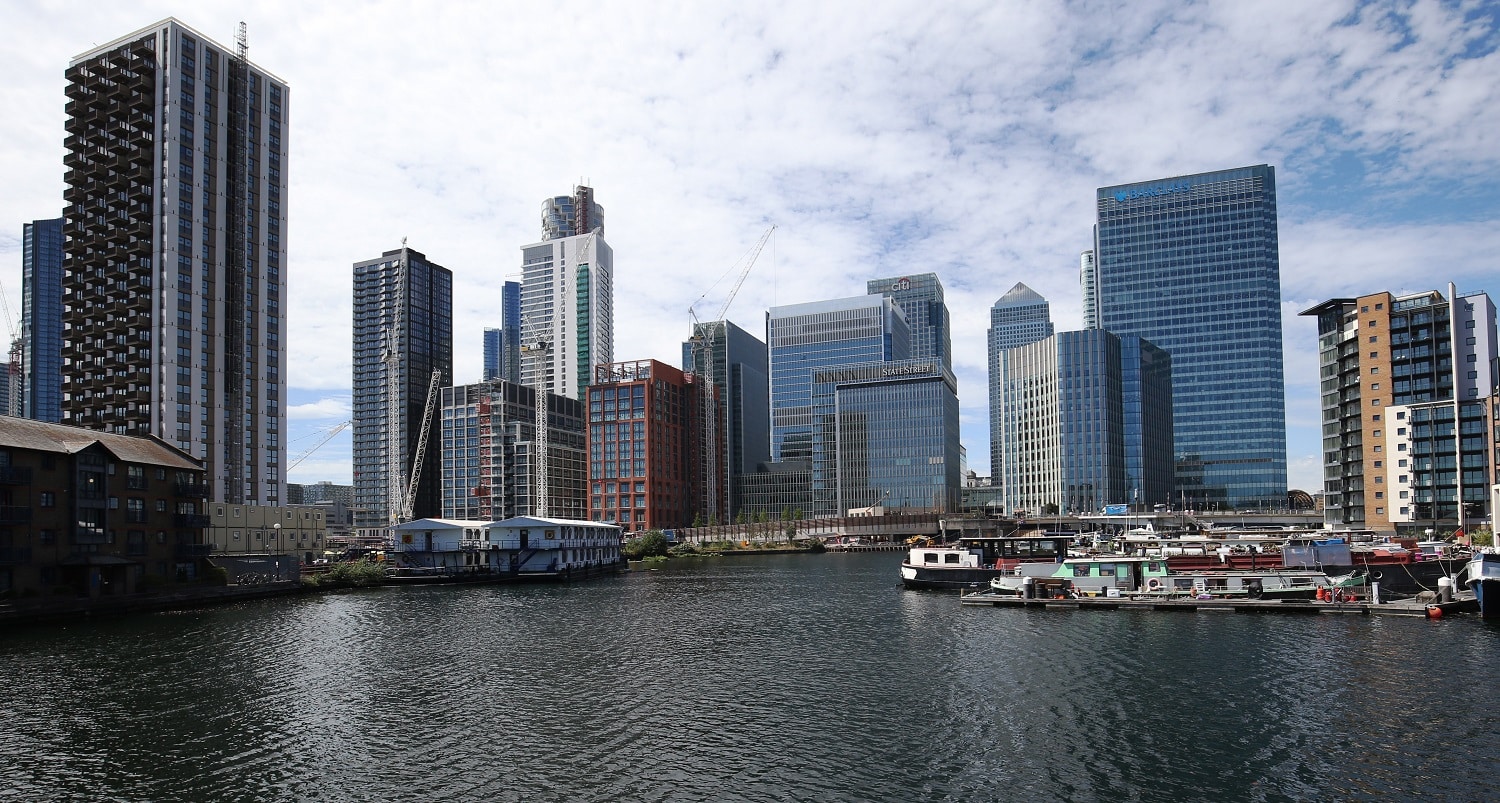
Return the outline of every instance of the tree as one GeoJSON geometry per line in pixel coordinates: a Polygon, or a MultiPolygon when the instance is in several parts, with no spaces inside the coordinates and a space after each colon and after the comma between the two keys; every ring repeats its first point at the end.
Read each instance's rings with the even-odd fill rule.
{"type": "Polygon", "coordinates": [[[626,542],[621,551],[628,559],[639,560],[647,557],[664,556],[668,554],[668,542],[663,532],[659,530],[650,530],[626,542]]]}

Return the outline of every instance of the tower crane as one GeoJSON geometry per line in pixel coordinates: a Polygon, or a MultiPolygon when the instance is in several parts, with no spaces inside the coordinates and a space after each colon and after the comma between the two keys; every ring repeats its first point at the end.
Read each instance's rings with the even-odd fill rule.
{"type": "MultiPolygon", "coordinates": [[[[705,327],[695,312],[696,303],[688,309],[695,329],[690,340],[694,354],[694,367],[701,371],[700,398],[700,473],[703,478],[704,512],[711,517],[719,508],[719,482],[721,465],[718,454],[719,433],[723,430],[723,418],[718,415],[714,377],[715,343],[719,333],[725,326],[725,315],[762,250],[776,229],[774,225],[767,229],[743,259],[744,265],[717,314],[705,327]]],[[[701,301],[708,295],[706,291],[697,301],[701,301]]]]}
{"type": "Polygon", "coordinates": [[[401,521],[408,521],[412,518],[416,494],[418,490],[426,446],[429,435],[442,373],[441,369],[434,369],[430,378],[423,416],[412,464],[412,469],[401,509],[401,521]]]}
{"type": "Polygon", "coordinates": [[[344,421],[330,429],[310,448],[297,457],[288,465],[287,470],[289,472],[294,469],[334,437],[352,424],[352,421],[344,421]]]}
{"type": "Polygon", "coordinates": [[[8,406],[0,410],[0,414],[20,416],[25,414],[21,403],[22,379],[22,364],[24,348],[18,321],[14,318],[4,289],[0,286],[0,309],[3,309],[5,330],[10,338],[6,352],[9,357],[3,368],[5,381],[8,392],[6,397],[8,406]]]}

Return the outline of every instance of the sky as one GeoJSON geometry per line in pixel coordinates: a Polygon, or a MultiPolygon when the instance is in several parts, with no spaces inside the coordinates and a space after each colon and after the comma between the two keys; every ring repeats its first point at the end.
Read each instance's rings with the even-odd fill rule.
{"type": "Polygon", "coordinates": [[[594,187],[615,256],[615,359],[678,362],[693,310],[706,321],[720,311],[752,245],[776,225],[726,317],[762,335],[767,307],[864,294],[867,279],[933,271],[947,289],[964,442],[973,471],[988,473],[986,339],[990,306],[1018,281],[1048,298],[1058,331],[1082,328],[1078,254],[1090,246],[1096,188],[1267,162],[1277,171],[1290,487],[1321,488],[1315,322],[1297,314],[1331,297],[1447,289],[1500,296],[1500,6],[1478,2],[1233,1],[733,3],[551,2],[97,2],[0,0],[8,40],[0,62],[0,280],[12,315],[20,316],[22,224],[62,213],[65,67],[74,56],[170,16],[231,47],[240,21],[247,22],[251,61],[289,82],[289,450],[292,482],[352,482],[349,429],[304,457],[328,430],[351,417],[352,264],[408,244],[455,273],[455,381],[481,379],[483,328],[499,326],[501,284],[519,276],[520,246],[540,239],[540,203],[581,183],[594,187]]]}

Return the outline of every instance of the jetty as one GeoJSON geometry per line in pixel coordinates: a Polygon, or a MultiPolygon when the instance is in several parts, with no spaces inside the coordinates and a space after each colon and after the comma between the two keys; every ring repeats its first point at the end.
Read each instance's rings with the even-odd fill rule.
{"type": "Polygon", "coordinates": [[[987,590],[961,594],[961,605],[972,606],[1046,609],[1123,610],[1142,610],[1188,612],[1261,613],[1309,615],[1376,615],[1439,618],[1446,615],[1478,611],[1477,602],[1472,595],[1462,595],[1450,602],[1427,602],[1411,599],[1377,603],[1369,601],[1341,602],[1326,602],[1310,600],[1271,600],[1179,597],[1161,598],[1129,597],[1032,598],[996,593],[987,590]]]}

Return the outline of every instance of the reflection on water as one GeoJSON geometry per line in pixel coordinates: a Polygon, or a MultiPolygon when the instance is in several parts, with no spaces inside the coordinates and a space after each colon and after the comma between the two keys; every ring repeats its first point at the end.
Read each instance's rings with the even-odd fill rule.
{"type": "Polygon", "coordinates": [[[699,559],[578,586],[382,589],[10,633],[0,640],[6,682],[0,692],[0,799],[267,800],[865,801],[1058,799],[1083,800],[1483,799],[1500,765],[1481,740],[1494,737],[1483,688],[1500,653],[1500,630],[1477,621],[962,608],[953,594],[903,592],[896,583],[897,555],[841,555],[699,559]]]}

